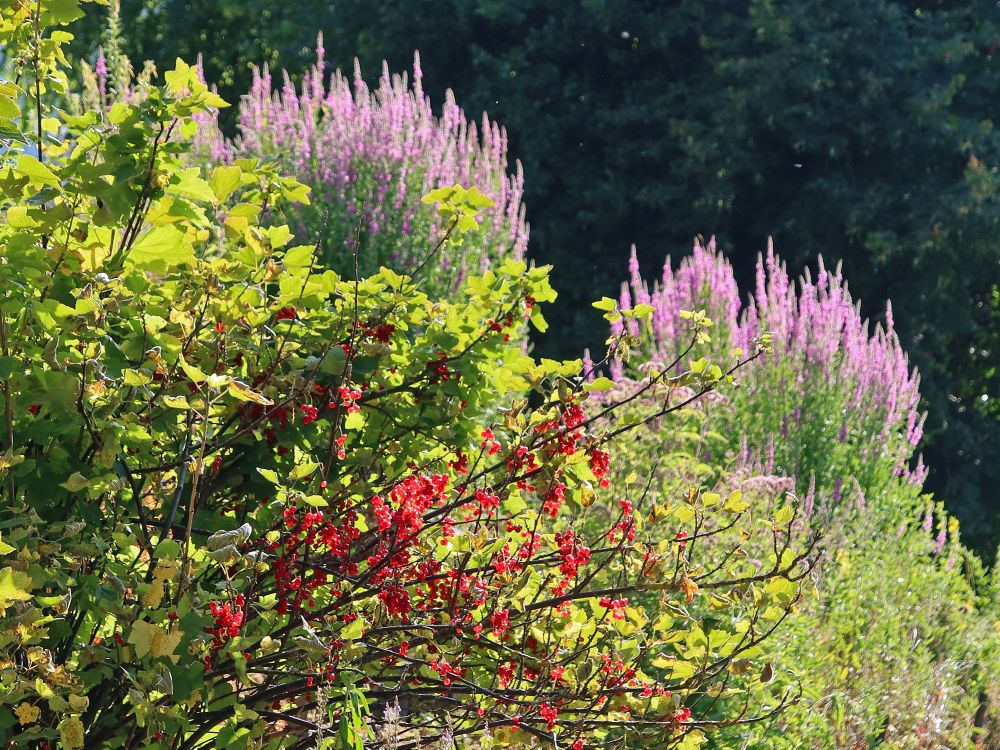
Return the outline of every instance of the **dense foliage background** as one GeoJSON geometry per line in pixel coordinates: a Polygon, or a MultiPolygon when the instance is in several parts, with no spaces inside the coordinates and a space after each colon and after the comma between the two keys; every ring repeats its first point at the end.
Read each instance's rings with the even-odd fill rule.
{"type": "MultiPolygon", "coordinates": [[[[725,498],[693,475],[682,498],[666,498],[635,471],[612,471],[616,451],[641,431],[658,441],[663,422],[734,381],[734,374],[770,351],[767,334],[755,335],[744,351],[639,376],[627,397],[604,399],[616,384],[595,372],[610,361],[534,359],[525,345],[528,328],[548,330],[542,307],[556,298],[545,267],[518,260],[519,181],[505,182],[499,130],[480,142],[453,106],[440,121],[424,111],[387,151],[367,151],[384,120],[423,103],[400,82],[398,99],[371,98],[362,82],[331,94],[352,117],[319,117],[324,130],[296,143],[290,167],[321,143],[344,158],[330,188],[312,195],[325,210],[309,217],[310,187],[280,172],[281,162],[201,151],[199,137],[227,103],[182,59],[160,74],[128,72],[112,24],[107,53],[73,67],[64,53],[80,0],[1,1],[0,45],[7,57],[0,82],[0,741],[6,749],[397,750],[414,747],[487,748],[542,744],[584,750],[604,743],[695,750],[720,731],[773,721],[803,692],[789,666],[771,660],[772,642],[816,580],[820,537],[789,493],[753,506],[735,485],[725,498]],[[482,160],[486,190],[441,183],[482,160]],[[300,245],[283,218],[289,211],[327,242],[300,245]],[[338,235],[327,217],[356,202],[355,231],[338,235]],[[405,274],[369,264],[380,243],[405,274]],[[454,274],[470,243],[482,264],[454,274]]],[[[651,324],[653,306],[599,302],[618,332],[608,343],[621,357],[633,344],[632,328],[651,324]]],[[[274,117],[289,133],[314,134],[318,119],[268,111],[243,129],[248,136],[274,117]]],[[[709,344],[711,323],[703,313],[689,313],[690,351],[709,344]]],[[[322,110],[334,100],[305,97],[322,110]]]]}
{"type": "Polygon", "coordinates": [[[992,361],[1000,297],[997,269],[995,139],[990,110],[995,18],[961,5],[734,3],[304,3],[288,14],[275,3],[113,2],[106,0],[0,0],[0,721],[2,748],[322,748],[326,750],[537,747],[756,750],[981,749],[1000,745],[1000,598],[988,501],[997,428],[992,361]]]}
{"type": "MultiPolygon", "coordinates": [[[[931,486],[955,508],[977,548],[988,554],[997,524],[990,491],[1000,477],[991,456],[1000,444],[995,408],[1000,382],[995,366],[998,268],[998,135],[992,119],[1000,11],[993,3],[967,2],[732,0],[655,2],[488,0],[299,2],[293,12],[268,2],[125,0],[122,10],[128,55],[161,64],[202,54],[207,78],[231,101],[249,89],[252,65],[267,62],[299,74],[312,62],[316,29],[325,32],[328,63],[349,69],[355,55],[371,80],[385,58],[396,72],[408,68],[414,48],[422,53],[425,89],[440,103],[446,86],[473,116],[485,109],[510,131],[510,153],[524,163],[532,257],[555,264],[554,283],[562,297],[552,316],[565,335],[540,345],[548,353],[572,354],[600,339],[599,320],[585,302],[616,287],[619,263],[633,241],[646,265],[701,233],[713,232],[744,282],[770,234],[795,273],[819,251],[829,260],[842,259],[853,289],[877,317],[891,297],[904,346],[921,368],[929,415],[926,446],[931,486]]],[[[88,54],[98,45],[99,14],[94,12],[89,33],[78,33],[77,50],[88,54]]]]}

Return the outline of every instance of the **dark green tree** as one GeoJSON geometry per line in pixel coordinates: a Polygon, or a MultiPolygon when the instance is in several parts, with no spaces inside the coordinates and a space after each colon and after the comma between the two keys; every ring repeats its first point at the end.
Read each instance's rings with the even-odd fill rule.
{"type": "MultiPolygon", "coordinates": [[[[152,60],[160,71],[171,69],[176,58],[193,61],[201,55],[207,80],[218,86],[231,102],[249,87],[253,65],[279,65],[293,70],[300,69],[314,59],[313,51],[318,30],[334,27],[334,3],[315,0],[299,0],[293,6],[266,0],[114,0],[120,4],[122,47],[134,64],[152,60]]],[[[75,39],[71,47],[77,56],[91,58],[104,37],[108,8],[100,6],[86,7],[87,16],[74,27],[75,39]]]]}

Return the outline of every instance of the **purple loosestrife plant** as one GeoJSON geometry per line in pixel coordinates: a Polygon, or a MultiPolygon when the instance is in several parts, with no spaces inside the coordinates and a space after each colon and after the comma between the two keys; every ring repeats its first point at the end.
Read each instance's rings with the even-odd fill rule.
{"type": "MultiPolygon", "coordinates": [[[[976,586],[985,589],[981,566],[960,543],[957,520],[946,515],[943,504],[921,494],[922,470],[906,474],[919,431],[916,375],[909,368],[892,331],[871,327],[862,319],[839,273],[823,269],[794,283],[772,251],[760,261],[756,292],[742,305],[730,264],[710,246],[699,246],[676,267],[668,261],[660,279],[651,286],[643,282],[635,256],[618,305],[643,314],[627,317],[611,309],[612,299],[599,303],[618,324],[610,343],[622,343],[633,356],[612,363],[613,383],[591,373],[591,399],[611,403],[636,390],[637,379],[681,359],[671,372],[678,380],[662,380],[631,403],[618,419],[639,421],[687,398],[684,374],[704,364],[723,365],[735,347],[748,350],[761,330],[770,330],[770,352],[737,372],[739,387],[726,387],[665,419],[653,418],[648,433],[614,444],[616,478],[643,488],[652,502],[651,518],[688,514],[694,497],[688,488],[701,486],[701,497],[726,505],[745,505],[759,519],[776,518],[805,533],[804,519],[822,530],[826,561],[814,574],[815,589],[800,601],[801,615],[793,634],[776,637],[768,656],[778,663],[790,663],[801,680],[802,698],[772,725],[754,726],[723,739],[717,746],[765,750],[865,747],[869,737],[890,738],[901,747],[914,737],[928,739],[920,747],[971,747],[977,730],[979,696],[995,675],[996,643],[992,605],[976,597],[976,586]],[[689,310],[703,310],[713,319],[711,342],[697,341],[689,310]]],[[[777,692],[798,687],[778,676],[772,687],[777,692]]],[[[697,540],[706,556],[716,554],[713,540],[697,540]]],[[[680,529],[671,540],[669,526],[665,543],[686,543],[680,529]]],[[[584,359],[587,372],[604,365],[584,359]]]]}
{"type": "MultiPolygon", "coordinates": [[[[702,350],[713,362],[724,362],[735,348],[747,351],[755,338],[766,331],[771,335],[773,353],[744,369],[727,408],[731,450],[740,464],[753,465],[793,478],[808,511],[850,503],[861,508],[871,502],[887,503],[894,477],[903,476],[919,488],[926,472],[920,461],[911,470],[911,460],[922,433],[923,415],[918,411],[919,377],[910,366],[893,329],[891,307],[886,309],[885,326],[872,325],[860,315],[860,305],[853,300],[839,268],[829,270],[820,259],[815,277],[808,272],[795,282],[771,247],[757,260],[755,292],[742,304],[732,267],[710,241],[706,247],[696,242],[692,254],[673,267],[668,257],[660,279],[649,286],[642,278],[633,249],[629,281],[623,285],[619,305],[625,310],[641,303],[653,307],[650,329],[643,331],[633,321],[630,333],[645,356],[666,363],[676,358],[688,340],[689,322],[680,315],[684,310],[705,310],[714,323],[709,351],[702,350]]],[[[610,365],[614,378],[625,374],[627,364],[618,358],[610,365]]]]}
{"type": "Polygon", "coordinates": [[[363,81],[357,60],[352,80],[337,69],[328,79],[320,34],[316,63],[306,74],[297,90],[285,73],[276,92],[268,68],[255,72],[252,88],[240,104],[238,138],[227,142],[214,122],[202,121],[195,145],[211,162],[224,163],[245,157],[277,161],[282,168],[312,188],[310,205],[295,206],[289,220],[304,242],[320,237],[326,258],[339,270],[353,274],[352,257],[357,246],[362,275],[384,265],[411,272],[425,261],[429,239],[432,246],[441,238],[443,227],[436,212],[419,200],[435,188],[456,184],[475,187],[494,203],[480,214],[480,228],[465,243],[459,256],[447,246],[427,265],[430,277],[440,279],[439,288],[452,289],[469,273],[478,274],[500,258],[523,258],[529,236],[522,199],[523,173],[519,162],[509,175],[506,131],[484,115],[480,127],[469,121],[449,90],[440,117],[434,115],[429,97],[423,93],[419,55],[415,56],[412,81],[405,75],[390,75],[386,65],[374,91],[363,81]]]}

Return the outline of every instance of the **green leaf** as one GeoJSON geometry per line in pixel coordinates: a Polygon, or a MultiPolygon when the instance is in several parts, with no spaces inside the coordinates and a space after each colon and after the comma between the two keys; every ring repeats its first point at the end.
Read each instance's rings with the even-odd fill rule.
{"type": "Polygon", "coordinates": [[[12,448],[8,448],[4,454],[0,454],[0,475],[4,474],[8,470],[24,462],[25,460],[25,456],[20,454],[15,454],[12,448]]]}
{"type": "Polygon", "coordinates": [[[523,612],[526,606],[534,600],[537,595],[541,585],[541,580],[537,575],[533,575],[529,569],[522,575],[517,584],[511,603],[517,610],[523,612]]]}
{"type": "Polygon", "coordinates": [[[455,197],[458,190],[464,191],[460,186],[449,186],[435,189],[421,198],[422,202],[426,204],[430,204],[439,203],[443,204],[448,202],[455,197]]]}
{"type": "Polygon", "coordinates": [[[742,499],[743,494],[741,490],[735,490],[729,497],[723,506],[723,510],[737,513],[741,513],[749,507],[749,504],[742,499]]]}
{"type": "Polygon", "coordinates": [[[17,158],[17,171],[27,177],[34,184],[40,184],[55,187],[59,187],[59,181],[55,174],[45,165],[36,158],[29,155],[23,154],[17,158]]]}
{"type": "Polygon", "coordinates": [[[186,64],[182,59],[176,57],[174,70],[167,71],[164,75],[164,79],[171,93],[177,96],[182,95],[187,88],[197,81],[196,69],[186,64]]]}
{"type": "Polygon", "coordinates": [[[179,629],[174,629],[168,633],[158,625],[141,620],[137,620],[133,625],[128,642],[134,646],[137,657],[142,658],[148,655],[154,658],[163,656],[172,657],[177,646],[183,634],[179,629]]]}
{"type": "Polygon", "coordinates": [[[161,399],[163,404],[169,408],[182,409],[189,409],[190,406],[185,396],[181,396],[162,395],[161,399]]]}
{"type": "Polygon", "coordinates": [[[597,309],[602,311],[611,312],[616,309],[617,303],[612,299],[608,297],[602,297],[602,299],[592,303],[592,306],[597,309]]]}
{"type": "Polygon", "coordinates": [[[156,547],[156,552],[159,558],[163,560],[175,560],[180,558],[182,550],[180,544],[176,541],[172,539],[162,539],[156,547]]]}
{"type": "Polygon", "coordinates": [[[216,108],[224,108],[230,106],[228,102],[215,92],[211,91],[205,91],[200,96],[199,102],[203,105],[216,108]]]}
{"type": "Polygon", "coordinates": [[[67,480],[59,485],[64,488],[73,493],[78,492],[87,487],[90,483],[88,479],[78,472],[76,472],[70,476],[67,480]]]}
{"type": "Polygon", "coordinates": [[[340,634],[341,639],[346,641],[359,639],[362,635],[364,631],[364,619],[360,616],[345,627],[340,634]]]}
{"type": "Polygon", "coordinates": [[[274,470],[261,468],[259,466],[257,469],[258,473],[271,483],[276,484],[280,484],[280,482],[277,474],[274,470]]]}
{"type": "Polygon", "coordinates": [[[232,379],[228,375],[212,373],[207,376],[207,384],[210,389],[219,389],[225,386],[228,386],[232,379]]]}
{"type": "Polygon", "coordinates": [[[40,371],[36,369],[33,373],[38,385],[33,390],[32,396],[33,400],[39,403],[43,403],[47,410],[57,413],[61,411],[69,411],[74,408],[78,383],[77,378],[67,373],[49,370],[40,371]]]}
{"type": "Polygon", "coordinates": [[[633,316],[639,319],[649,319],[654,311],[653,307],[647,304],[637,304],[632,310],[631,312],[633,316]]]}
{"type": "Polygon", "coordinates": [[[5,118],[10,119],[20,117],[20,110],[14,99],[4,96],[0,96],[0,118],[5,118]]]}
{"type": "Polygon", "coordinates": [[[14,570],[9,566],[0,570],[0,608],[5,608],[15,601],[27,601],[31,599],[32,578],[26,573],[14,570]]]}
{"type": "Polygon", "coordinates": [[[794,516],[794,512],[791,506],[786,505],[777,511],[774,516],[775,523],[780,526],[785,526],[791,521],[794,516]]]}
{"type": "MultiPolygon", "coordinates": [[[[333,346],[324,354],[323,359],[318,362],[318,368],[321,373],[328,375],[339,375],[343,372],[346,362],[346,355],[343,349],[338,346],[333,346]]],[[[310,367],[314,366],[314,360],[310,360],[308,363],[310,367]]]]}
{"type": "Polygon", "coordinates": [[[216,200],[216,194],[207,182],[200,177],[200,168],[190,168],[175,174],[170,185],[166,190],[167,193],[180,195],[194,200],[203,201],[214,204],[216,200]]]}
{"type": "Polygon", "coordinates": [[[670,664],[666,665],[670,670],[670,680],[684,680],[689,678],[697,673],[697,669],[694,664],[680,660],[668,660],[670,664]]]}
{"type": "Polygon", "coordinates": [[[138,268],[143,269],[158,266],[170,267],[182,264],[194,264],[194,248],[186,234],[170,224],[156,227],[139,238],[132,247],[128,256],[128,263],[138,268]]]}
{"type": "Polygon", "coordinates": [[[252,534],[253,529],[249,523],[245,523],[233,530],[215,532],[207,538],[205,543],[206,547],[209,551],[217,551],[231,545],[239,545],[247,542],[252,534]]]}
{"type": "Polygon", "coordinates": [[[115,125],[122,124],[132,112],[132,108],[123,102],[116,102],[111,107],[108,113],[108,121],[115,125]]]}
{"type": "Polygon", "coordinates": [[[611,389],[614,385],[614,381],[606,377],[599,377],[584,386],[584,389],[588,391],[606,391],[611,389]]]}
{"type": "Polygon", "coordinates": [[[17,125],[15,121],[9,118],[0,117],[0,139],[21,142],[27,142],[26,138],[17,125]]]}
{"type": "Polygon", "coordinates": [[[799,592],[796,583],[784,577],[777,577],[770,580],[765,587],[764,592],[766,594],[780,598],[791,598],[799,592]]]}
{"type": "Polygon", "coordinates": [[[320,465],[319,463],[310,461],[305,461],[294,467],[288,475],[289,480],[296,480],[301,479],[307,476],[317,469],[320,465]]]}
{"type": "Polygon", "coordinates": [[[179,359],[179,363],[186,376],[194,383],[200,383],[205,381],[208,377],[202,370],[197,367],[192,365],[186,361],[186,360],[182,353],[179,359]]]}
{"type": "Polygon", "coordinates": [[[721,500],[721,495],[713,492],[704,492],[701,496],[701,500],[704,507],[708,508],[718,504],[721,500]]]}
{"type": "Polygon", "coordinates": [[[240,187],[242,180],[242,170],[237,166],[219,166],[214,169],[210,178],[209,184],[219,202],[223,202],[231,196],[233,192],[240,187]]]}
{"type": "Polygon", "coordinates": [[[21,364],[15,357],[0,357],[0,379],[8,379],[13,373],[21,368],[21,364]]]}
{"type": "Polygon", "coordinates": [[[513,495],[503,501],[502,505],[512,516],[516,516],[527,508],[527,503],[518,495],[513,495]]]}
{"type": "Polygon", "coordinates": [[[299,203],[305,205],[310,203],[309,197],[310,187],[289,178],[282,187],[281,193],[283,198],[292,203],[299,203]]]}
{"type": "Polygon", "coordinates": [[[231,380],[228,384],[228,390],[231,395],[242,401],[248,401],[263,405],[273,405],[273,401],[262,394],[253,390],[245,384],[239,381],[231,380]]]}
{"type": "Polygon", "coordinates": [[[315,252],[315,247],[311,245],[297,245],[286,250],[282,260],[283,264],[287,267],[292,268],[305,268],[312,265],[315,252]]]}
{"type": "Polygon", "coordinates": [[[53,25],[66,25],[84,16],[84,13],[80,7],[80,0],[43,0],[42,5],[42,12],[40,20],[40,24],[44,26],[53,25]]]}
{"type": "Polygon", "coordinates": [[[675,507],[673,511],[674,516],[682,523],[688,523],[695,517],[696,513],[694,509],[687,505],[680,505],[675,507]]]}
{"type": "Polygon", "coordinates": [[[493,200],[487,196],[481,193],[475,188],[475,187],[471,187],[468,191],[465,199],[467,204],[475,209],[489,208],[494,206],[493,200]]]}

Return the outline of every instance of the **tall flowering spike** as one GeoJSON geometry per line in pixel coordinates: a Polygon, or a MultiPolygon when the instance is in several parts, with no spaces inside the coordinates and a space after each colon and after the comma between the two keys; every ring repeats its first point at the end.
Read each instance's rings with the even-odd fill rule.
{"type": "MultiPolygon", "coordinates": [[[[682,310],[704,309],[714,323],[709,351],[699,350],[721,364],[727,362],[733,347],[751,351],[753,340],[765,331],[772,335],[773,355],[756,361],[739,373],[743,386],[733,392],[734,432],[744,435],[756,460],[796,478],[799,493],[818,503],[854,494],[852,502],[874,502],[892,476],[906,476],[911,484],[921,485],[927,471],[920,462],[912,472],[907,468],[922,434],[924,416],[919,411],[919,376],[909,363],[893,327],[891,308],[886,310],[886,327],[870,325],[851,296],[839,266],[830,270],[820,257],[815,274],[807,272],[795,282],[769,242],[767,252],[757,258],[754,293],[742,303],[732,267],[711,241],[706,248],[699,240],[690,255],[674,267],[668,259],[659,282],[650,287],[641,277],[634,250],[628,264],[628,281],[623,285],[620,303],[625,308],[641,301],[654,307],[651,337],[647,335],[644,354],[662,362],[671,362],[690,343],[682,310]]],[[[612,374],[621,374],[626,366],[620,360],[611,365],[612,374]]]]}
{"type": "MultiPolygon", "coordinates": [[[[192,115],[192,120],[198,124],[198,142],[201,149],[212,161],[221,163],[230,161],[232,157],[228,144],[217,126],[217,113],[213,111],[200,111],[192,115]]],[[[206,82],[204,71],[202,55],[199,54],[195,65],[198,77],[202,84],[206,82]]],[[[216,90],[213,84],[212,91],[216,90]]]]}
{"type": "Polygon", "coordinates": [[[419,51],[415,51],[414,54],[413,71],[414,87],[414,91],[419,94],[422,90],[421,88],[423,75],[420,58],[419,51]]]}
{"type": "Polygon", "coordinates": [[[479,229],[466,238],[459,254],[445,247],[437,261],[438,275],[446,289],[467,273],[478,273],[505,257],[521,258],[525,254],[529,230],[522,201],[524,177],[519,162],[509,174],[506,131],[484,115],[481,127],[469,121],[449,90],[438,117],[423,89],[419,54],[415,54],[412,77],[391,74],[386,64],[374,90],[365,83],[357,60],[351,77],[338,70],[325,81],[322,37],[317,38],[317,63],[308,71],[297,89],[286,75],[280,90],[274,92],[268,68],[255,71],[250,91],[241,99],[238,137],[220,150],[219,127],[201,127],[195,144],[215,162],[255,156],[278,161],[285,170],[312,188],[312,205],[295,207],[292,225],[304,241],[313,241],[325,225],[324,249],[335,265],[345,266],[357,237],[363,274],[386,264],[406,271],[418,267],[426,256],[429,238],[436,243],[445,231],[436,213],[419,199],[435,188],[457,184],[476,188],[494,203],[479,213],[479,229]]]}
{"type": "Polygon", "coordinates": [[[94,69],[97,80],[100,102],[102,110],[106,107],[107,97],[107,90],[108,70],[107,63],[103,48],[102,46],[98,51],[94,69]]]}
{"type": "Polygon", "coordinates": [[[317,33],[316,54],[317,59],[315,71],[322,75],[325,69],[325,54],[324,39],[322,31],[317,33]]]}
{"type": "Polygon", "coordinates": [[[739,293],[731,267],[721,254],[704,247],[697,239],[691,254],[674,269],[668,256],[660,281],[651,287],[642,279],[634,247],[629,262],[629,281],[622,285],[620,304],[625,309],[632,308],[633,299],[636,304],[647,304],[653,307],[653,327],[656,345],[653,355],[666,362],[672,361],[687,344],[683,334],[689,326],[680,316],[683,311],[705,309],[719,330],[730,336],[736,328],[740,309],[739,293]]]}
{"type": "Polygon", "coordinates": [[[596,376],[594,371],[595,367],[589,349],[585,349],[582,362],[583,362],[582,371],[583,376],[587,382],[593,382],[596,376]]]}

